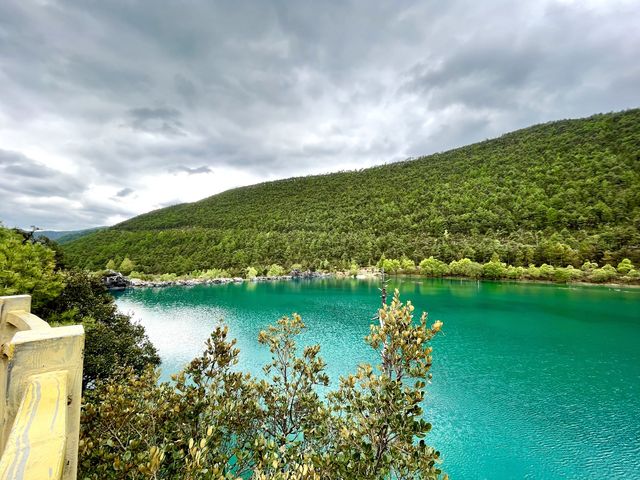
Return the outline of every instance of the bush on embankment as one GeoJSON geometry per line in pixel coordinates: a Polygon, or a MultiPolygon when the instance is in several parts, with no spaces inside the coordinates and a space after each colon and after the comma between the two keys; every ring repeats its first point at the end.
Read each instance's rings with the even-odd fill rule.
{"type": "Polygon", "coordinates": [[[600,267],[596,263],[587,261],[579,269],[571,265],[562,267],[545,264],[538,266],[532,264],[526,267],[509,265],[500,261],[499,257],[494,254],[489,262],[483,263],[475,262],[467,258],[452,261],[448,264],[432,257],[427,258],[420,262],[418,268],[401,268],[403,260],[383,258],[378,264],[378,268],[384,268],[386,273],[395,274],[418,274],[430,277],[456,276],[470,278],[495,280],[499,279],[522,280],[541,280],[561,283],[576,282],[604,283],[609,282],[630,283],[640,283],[640,271],[636,269],[632,262],[626,258],[619,262],[617,268],[607,264],[600,267]]]}

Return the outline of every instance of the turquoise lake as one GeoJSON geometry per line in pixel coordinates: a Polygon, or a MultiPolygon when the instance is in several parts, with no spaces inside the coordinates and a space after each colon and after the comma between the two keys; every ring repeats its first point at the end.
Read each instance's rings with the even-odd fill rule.
{"type": "MultiPolygon", "coordinates": [[[[434,425],[427,441],[443,453],[443,469],[454,479],[589,479],[593,478],[640,479],[640,289],[496,282],[399,278],[390,281],[390,289],[399,287],[403,299],[413,301],[417,313],[428,310],[430,321],[443,320],[443,333],[434,342],[433,380],[428,389],[424,416],[434,425]]],[[[313,280],[128,290],[116,294],[118,306],[143,324],[162,357],[165,379],[199,353],[206,337],[221,318],[226,321],[241,350],[241,368],[259,375],[269,353],[257,344],[257,333],[282,315],[298,312],[308,327],[299,344],[320,343],[332,382],[362,362],[376,362],[376,355],[363,341],[379,303],[378,283],[368,281],[325,279],[313,280]]]]}

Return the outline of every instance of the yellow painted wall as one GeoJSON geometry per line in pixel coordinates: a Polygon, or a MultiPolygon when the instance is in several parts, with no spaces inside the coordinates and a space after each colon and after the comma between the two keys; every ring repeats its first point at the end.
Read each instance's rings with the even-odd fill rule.
{"type": "Polygon", "coordinates": [[[0,339],[1,343],[0,393],[0,480],[76,479],[84,341],[84,330],[80,325],[53,328],[37,317],[30,313],[30,296],[0,297],[0,339]]]}

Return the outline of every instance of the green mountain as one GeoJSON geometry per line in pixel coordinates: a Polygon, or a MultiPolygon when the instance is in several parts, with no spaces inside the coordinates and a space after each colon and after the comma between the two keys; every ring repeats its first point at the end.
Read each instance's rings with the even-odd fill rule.
{"type": "Polygon", "coordinates": [[[81,237],[100,230],[107,228],[108,227],[96,227],[92,228],[78,230],[59,231],[49,230],[44,230],[36,231],[33,235],[37,238],[46,237],[50,239],[55,241],[60,244],[64,244],[81,237]]]}
{"type": "Polygon", "coordinates": [[[579,265],[586,260],[615,263],[625,257],[640,264],[640,108],[626,111],[533,126],[472,145],[407,161],[361,170],[281,180],[230,190],[194,203],[177,205],[148,213],[65,244],[68,259],[80,267],[103,268],[109,259],[131,258],[139,271],[184,273],[198,269],[218,267],[238,271],[250,265],[258,267],[275,263],[287,266],[297,263],[310,268],[346,267],[353,262],[363,265],[375,264],[382,255],[395,258],[405,256],[417,261],[432,255],[447,262],[464,256],[484,263],[496,252],[503,261],[516,265],[538,264],[579,265]]]}

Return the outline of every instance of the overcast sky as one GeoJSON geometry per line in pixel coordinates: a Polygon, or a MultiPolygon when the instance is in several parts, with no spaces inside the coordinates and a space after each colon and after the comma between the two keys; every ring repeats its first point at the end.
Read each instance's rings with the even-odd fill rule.
{"type": "Polygon", "coordinates": [[[364,167],[440,151],[481,140],[536,123],[640,106],[640,0],[632,1],[391,1],[227,1],[64,1],[1,0],[0,5],[0,219],[5,225],[71,229],[112,224],[143,212],[180,202],[194,201],[232,187],[298,175],[364,167]]]}

